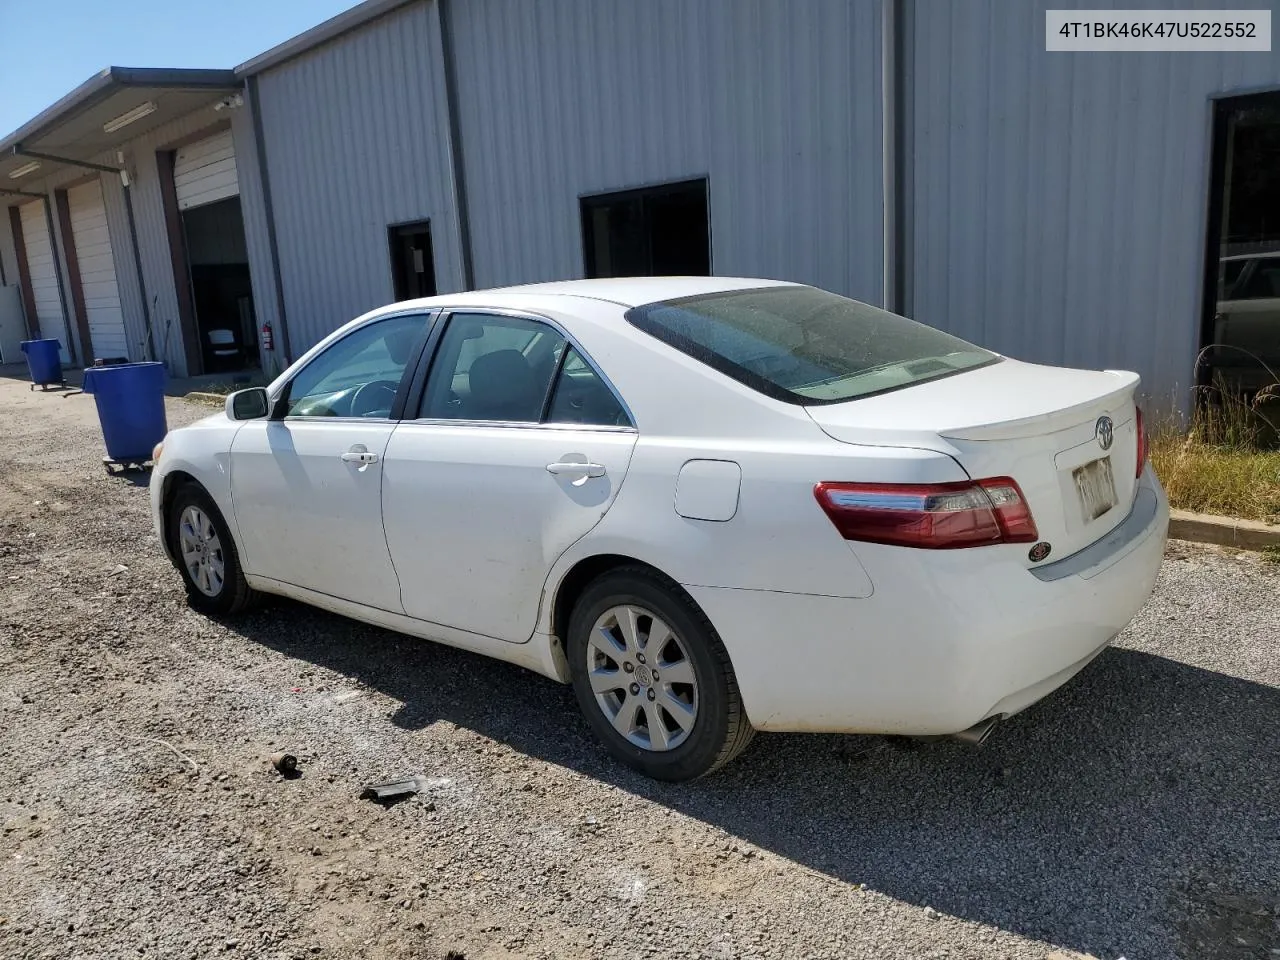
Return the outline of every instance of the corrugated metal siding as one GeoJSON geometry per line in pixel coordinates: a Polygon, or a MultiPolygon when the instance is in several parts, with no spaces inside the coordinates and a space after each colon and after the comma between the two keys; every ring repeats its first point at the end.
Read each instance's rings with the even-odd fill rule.
{"type": "Polygon", "coordinates": [[[579,196],[700,175],[709,175],[713,268],[717,274],[774,277],[809,282],[879,303],[881,294],[880,5],[876,0],[813,0],[789,4],[763,0],[541,0],[536,4],[498,0],[455,0],[450,9],[455,34],[461,123],[477,286],[583,276],[579,196]]]}
{"type": "MultiPolygon", "coordinates": [[[[294,356],[344,322],[393,298],[387,225],[430,218],[438,290],[449,291],[462,287],[462,272],[451,183],[447,115],[437,16],[433,6],[424,2],[400,10],[260,75],[258,82],[279,251],[282,284],[294,356]]],[[[246,177],[247,160],[241,166],[254,276],[270,277],[270,260],[262,224],[261,203],[255,171],[246,177]]]]}
{"type": "MultiPolygon", "coordinates": [[[[962,4],[913,3],[911,53],[915,63],[911,97],[913,162],[908,171],[913,206],[911,314],[919,319],[1021,359],[1089,367],[1134,369],[1142,374],[1146,393],[1163,406],[1185,407],[1199,335],[1210,144],[1211,95],[1280,83],[1280,53],[1049,54],[1045,50],[1045,9],[1080,5],[1019,0],[970,0],[962,4]]],[[[1161,0],[1156,8],[1220,6],[1205,0],[1183,3],[1161,0]]],[[[1125,9],[1152,5],[1125,1],[1125,9]]]]}
{"type": "MultiPolygon", "coordinates": [[[[104,173],[101,180],[109,230],[118,256],[117,281],[124,321],[127,356],[134,361],[154,359],[159,355],[160,340],[156,339],[156,355],[148,353],[146,328],[142,308],[143,299],[139,291],[137,274],[125,208],[123,188],[118,177],[104,173]]],[[[177,375],[185,374],[185,358],[181,349],[181,338],[180,331],[174,334],[176,350],[165,352],[166,357],[176,356],[182,367],[170,369],[177,375]]],[[[147,231],[151,242],[163,240],[166,255],[168,248],[167,234],[163,233],[163,214],[161,210],[161,232],[147,231]]],[[[176,298],[175,291],[172,328],[177,331],[176,298]]],[[[152,297],[158,295],[151,290],[149,278],[148,291],[152,297]]],[[[152,176],[156,172],[152,162],[152,176]]]]}
{"type": "Polygon", "coordinates": [[[254,138],[251,108],[246,97],[246,106],[232,112],[232,131],[237,161],[238,179],[256,322],[259,328],[266,322],[272,325],[277,345],[275,355],[262,354],[263,369],[271,373],[281,370],[280,320],[268,239],[268,229],[261,182],[259,175],[257,146],[254,138]]]}

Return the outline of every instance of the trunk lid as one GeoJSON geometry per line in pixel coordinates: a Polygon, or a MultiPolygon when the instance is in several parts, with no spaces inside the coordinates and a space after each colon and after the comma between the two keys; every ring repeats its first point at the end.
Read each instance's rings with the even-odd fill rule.
{"type": "Polygon", "coordinates": [[[919,447],[948,453],[975,479],[1008,476],[1017,481],[1030,507],[1040,538],[1051,545],[1050,559],[1061,559],[1093,543],[1118,525],[1130,511],[1135,494],[1138,442],[1134,398],[1139,376],[1125,371],[1086,371],[1036,365],[1006,359],[994,364],[888,393],[835,404],[805,407],[808,413],[827,435],[847,443],[919,447]],[[1111,443],[1104,449],[1102,417],[1111,420],[1111,443]]]}

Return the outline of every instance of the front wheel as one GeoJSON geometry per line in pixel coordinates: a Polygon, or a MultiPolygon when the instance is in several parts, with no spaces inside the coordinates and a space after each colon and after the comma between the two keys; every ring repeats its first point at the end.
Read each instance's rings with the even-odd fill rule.
{"type": "Polygon", "coordinates": [[[745,747],[754,733],[744,709],[728,654],[709,620],[680,587],[646,567],[626,567],[606,574],[588,586],[573,609],[566,643],[574,689],[582,711],[596,735],[617,759],[656,779],[675,781],[695,779],[728,763],[745,747]]]}
{"type": "Polygon", "coordinates": [[[226,615],[242,611],[257,598],[246,583],[235,546],[225,521],[213,500],[204,489],[194,483],[187,483],[176,492],[169,506],[167,528],[172,555],[186,586],[190,606],[202,612],[215,615],[226,615]]]}

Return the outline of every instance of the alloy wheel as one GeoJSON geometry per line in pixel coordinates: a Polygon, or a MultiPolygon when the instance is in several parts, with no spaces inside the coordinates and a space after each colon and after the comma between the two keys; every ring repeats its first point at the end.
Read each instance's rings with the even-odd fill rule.
{"type": "Polygon", "coordinates": [[[597,619],[586,646],[587,676],[596,702],[615,730],[636,746],[655,752],[670,751],[685,742],[693,730],[698,710],[698,685],[692,662],[681,639],[660,617],[642,606],[630,604],[611,607],[597,619]]]}
{"type": "Polygon", "coordinates": [[[196,505],[189,505],[183,511],[180,518],[178,532],[179,548],[184,566],[195,588],[207,597],[215,598],[222,592],[225,579],[225,561],[222,545],[216,529],[208,515],[196,505]]]}

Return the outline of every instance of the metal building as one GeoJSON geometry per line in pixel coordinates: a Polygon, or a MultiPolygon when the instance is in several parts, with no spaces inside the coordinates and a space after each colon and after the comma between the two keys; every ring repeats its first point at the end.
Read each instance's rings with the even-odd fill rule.
{"type": "Polygon", "coordinates": [[[615,272],[707,271],[795,279],[877,302],[1024,360],[1136,369],[1156,402],[1185,408],[1196,355],[1212,327],[1221,231],[1219,118],[1236,97],[1280,87],[1280,53],[1046,53],[1045,2],[882,0],[370,0],[231,71],[106,71],[0,143],[0,191],[13,210],[0,225],[0,286],[20,287],[29,329],[67,338],[70,358],[163,356],[178,375],[287,360],[362,311],[406,295],[615,272]],[[261,351],[264,324],[274,333],[273,351],[261,351]]]}

